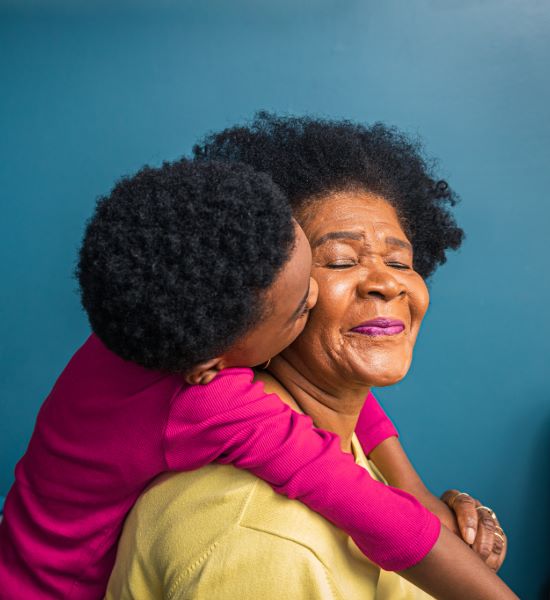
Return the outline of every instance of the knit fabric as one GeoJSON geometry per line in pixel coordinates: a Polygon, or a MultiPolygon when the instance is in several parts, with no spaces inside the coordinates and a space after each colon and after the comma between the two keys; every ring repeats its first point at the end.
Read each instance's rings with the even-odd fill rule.
{"type": "Polygon", "coordinates": [[[408,494],[374,481],[365,470],[357,467],[351,457],[340,452],[337,436],[312,427],[310,418],[293,411],[272,394],[265,394],[262,383],[254,383],[251,369],[229,369],[219,374],[210,385],[188,387],[180,376],[152,372],[116,357],[93,334],[71,359],[40,410],[28,450],[16,467],[15,482],[6,498],[3,521],[0,525],[0,599],[13,600],[17,598],[72,598],[85,600],[101,598],[114,562],[116,546],[124,518],[144,488],[161,472],[194,470],[216,460],[246,469],[268,482],[280,493],[302,501],[350,534],[364,553],[372,560],[387,569],[398,570],[417,564],[433,546],[439,533],[439,521],[408,494]]]}
{"type": "MultiPolygon", "coordinates": [[[[347,535],[304,505],[275,494],[268,485],[247,473],[228,466],[210,465],[197,471],[160,476],[139,499],[127,518],[119,545],[114,569],[108,585],[106,600],[199,600],[203,599],[240,600],[427,600],[431,597],[395,573],[381,570],[365,558],[347,535]]],[[[352,443],[357,464],[369,470],[374,479],[381,479],[362,452],[355,438],[352,443]]]]}

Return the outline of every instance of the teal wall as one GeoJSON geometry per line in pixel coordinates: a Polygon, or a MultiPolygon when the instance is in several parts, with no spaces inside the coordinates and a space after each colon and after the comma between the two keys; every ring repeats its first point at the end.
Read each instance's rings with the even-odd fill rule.
{"type": "Polygon", "coordinates": [[[9,489],[15,462],[26,447],[38,408],[63,366],[88,332],[71,275],[83,226],[98,195],[107,192],[115,179],[147,162],[155,164],[187,152],[199,135],[249,117],[258,107],[293,113],[310,113],[366,121],[381,120],[422,136],[463,199],[457,214],[468,235],[466,244],[436,275],[431,285],[432,301],[409,377],[396,388],[379,393],[419,471],[436,493],[453,486],[471,492],[496,509],[510,538],[510,550],[502,575],[524,599],[537,598],[547,577],[550,498],[549,268],[550,4],[535,0],[359,1],[314,0],[163,2],[95,2],[30,2],[0,2],[0,182],[1,313],[0,346],[0,494],[9,489]]]}

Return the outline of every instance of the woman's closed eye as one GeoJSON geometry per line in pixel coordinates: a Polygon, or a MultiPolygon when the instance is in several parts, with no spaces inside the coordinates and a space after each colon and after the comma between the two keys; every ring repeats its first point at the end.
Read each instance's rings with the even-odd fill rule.
{"type": "Polygon", "coordinates": [[[330,269],[342,269],[354,267],[357,263],[357,261],[352,259],[338,259],[340,260],[335,260],[328,263],[325,266],[330,269]]]}
{"type": "Polygon", "coordinates": [[[391,267],[400,270],[410,270],[412,267],[408,264],[395,261],[390,261],[386,263],[386,264],[391,267]]]}
{"type": "MultiPolygon", "coordinates": [[[[343,260],[333,261],[325,265],[328,269],[342,269],[351,268],[357,265],[357,261],[350,259],[341,259],[343,260]]],[[[396,261],[390,261],[386,262],[389,267],[400,270],[410,270],[412,267],[408,264],[402,262],[396,261]]]]}

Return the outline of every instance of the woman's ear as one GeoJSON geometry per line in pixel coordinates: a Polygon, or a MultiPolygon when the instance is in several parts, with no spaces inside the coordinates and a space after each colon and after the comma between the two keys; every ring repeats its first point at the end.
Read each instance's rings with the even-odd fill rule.
{"type": "Polygon", "coordinates": [[[204,385],[212,381],[217,374],[225,367],[224,357],[217,357],[198,364],[191,368],[184,376],[187,383],[191,385],[204,385]]]}

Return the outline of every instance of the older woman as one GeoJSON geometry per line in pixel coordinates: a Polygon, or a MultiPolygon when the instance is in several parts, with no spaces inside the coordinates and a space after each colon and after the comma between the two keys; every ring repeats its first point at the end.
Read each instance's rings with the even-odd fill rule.
{"type": "MultiPolygon", "coordinates": [[[[269,173],[288,194],[313,250],[313,275],[319,283],[319,300],[301,337],[270,364],[275,380],[263,375],[266,386],[299,410],[311,416],[316,425],[339,434],[343,450],[349,453],[378,480],[383,478],[364,455],[353,432],[370,387],[391,385],[403,378],[408,371],[416,338],[430,298],[424,281],[445,258],[445,249],[459,247],[462,233],[443,204],[454,199],[448,187],[432,179],[415,147],[396,133],[379,125],[369,129],[350,124],[297,119],[280,119],[261,114],[251,127],[230,130],[210,139],[198,153],[209,157],[239,159],[269,173]]],[[[108,593],[109,598],[333,598],[427,598],[426,594],[395,573],[384,572],[367,561],[346,535],[299,503],[277,496],[266,484],[231,467],[220,465],[161,478],[140,498],[126,523],[108,593]]],[[[437,544],[424,561],[403,574],[409,581],[422,581],[423,588],[439,598],[515,598],[512,592],[460,541],[443,529],[437,544]],[[433,571],[427,585],[426,571],[433,571]]],[[[493,539],[493,552],[498,558],[505,544],[500,534],[493,539]]]]}

